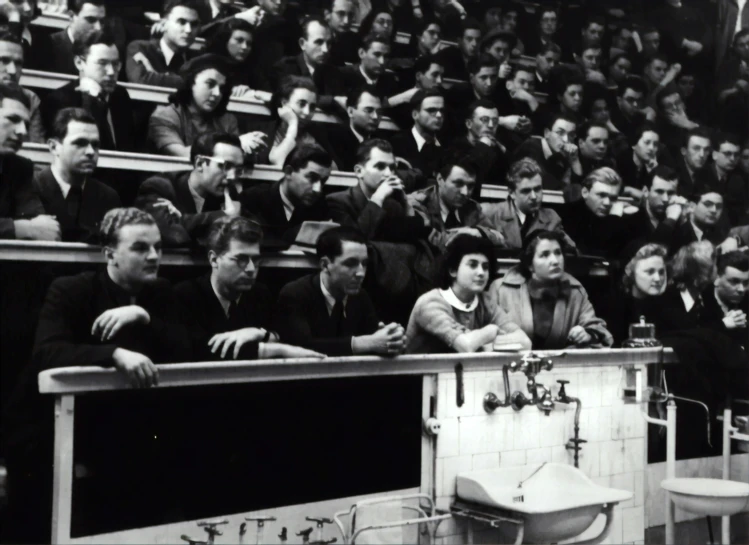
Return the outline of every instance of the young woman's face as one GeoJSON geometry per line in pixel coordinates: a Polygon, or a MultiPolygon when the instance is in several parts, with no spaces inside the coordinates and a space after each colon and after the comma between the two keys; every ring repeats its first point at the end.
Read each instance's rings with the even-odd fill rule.
{"type": "Polygon", "coordinates": [[[192,89],[193,103],[198,110],[204,113],[210,113],[215,110],[223,98],[227,81],[226,76],[214,68],[209,68],[197,74],[192,89]]]}
{"type": "Polygon", "coordinates": [[[605,99],[598,99],[594,101],[590,112],[591,120],[597,123],[606,125],[610,119],[610,114],[609,110],[608,105],[605,99]]]}
{"type": "Polygon", "coordinates": [[[635,153],[639,159],[645,162],[651,161],[656,158],[659,141],[659,135],[652,131],[645,131],[638,142],[633,148],[635,153]]]}
{"type": "Polygon", "coordinates": [[[291,94],[287,101],[282,101],[282,105],[290,107],[297,116],[301,125],[306,125],[311,119],[316,109],[317,95],[313,92],[305,88],[296,88],[291,94]]]}
{"type": "Polygon", "coordinates": [[[490,265],[487,257],[483,254],[466,254],[461,261],[457,271],[451,272],[451,276],[453,276],[453,288],[460,288],[461,291],[467,291],[478,294],[484,290],[488,282],[489,278],[490,265]]]}
{"type": "Polygon", "coordinates": [[[666,267],[663,257],[659,256],[653,256],[637,262],[634,269],[634,291],[636,296],[645,297],[652,297],[661,295],[665,291],[667,280],[666,267]]]}
{"type": "Polygon", "coordinates": [[[227,43],[227,51],[230,57],[237,62],[241,62],[247,59],[252,50],[253,36],[248,32],[241,30],[234,30],[227,43]]]}
{"type": "Polygon", "coordinates": [[[560,244],[554,240],[540,240],[535,251],[531,266],[531,271],[533,278],[542,281],[551,281],[559,279],[564,274],[564,258],[560,244]]]}
{"type": "Polygon", "coordinates": [[[574,84],[568,86],[560,98],[561,103],[565,108],[574,112],[578,112],[581,108],[583,97],[583,86],[579,84],[574,84]]]}

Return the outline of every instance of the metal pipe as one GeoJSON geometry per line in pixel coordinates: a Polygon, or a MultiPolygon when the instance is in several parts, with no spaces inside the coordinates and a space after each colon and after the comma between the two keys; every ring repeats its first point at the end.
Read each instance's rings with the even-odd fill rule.
{"type": "MultiPolygon", "coordinates": [[[[722,463],[722,478],[726,480],[730,479],[731,434],[732,422],[732,410],[728,405],[723,412],[722,463]]],[[[723,516],[721,519],[721,543],[726,545],[730,544],[730,516],[723,516]]]]}
{"type": "MultiPolygon", "coordinates": [[[[666,478],[671,479],[675,477],[675,461],[676,405],[672,398],[668,400],[667,407],[667,446],[666,469],[666,478]]],[[[670,492],[665,491],[666,515],[666,545],[673,545],[675,542],[675,507],[670,497],[670,492]]]]}

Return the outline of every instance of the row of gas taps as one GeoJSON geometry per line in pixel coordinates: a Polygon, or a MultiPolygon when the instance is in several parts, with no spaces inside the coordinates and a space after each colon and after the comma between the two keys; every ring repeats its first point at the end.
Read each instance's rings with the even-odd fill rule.
{"type": "MultiPolygon", "coordinates": [[[[323,536],[323,531],[326,524],[333,524],[333,520],[328,518],[305,517],[305,521],[316,523],[315,539],[311,540],[314,528],[312,526],[295,533],[299,540],[292,540],[292,543],[300,543],[314,545],[325,545],[335,543],[337,538],[325,540],[323,536]]],[[[219,528],[229,525],[229,520],[224,520],[198,522],[197,526],[205,531],[207,535],[204,540],[195,539],[183,534],[180,538],[191,545],[214,545],[216,537],[224,535],[224,532],[219,528]]],[[[245,517],[238,530],[238,543],[243,544],[248,533],[248,522],[256,522],[256,544],[269,543],[264,537],[265,523],[277,521],[276,517],[270,516],[256,516],[254,517],[245,517]]],[[[281,543],[286,543],[289,539],[287,527],[283,527],[277,537],[281,543]]]]}

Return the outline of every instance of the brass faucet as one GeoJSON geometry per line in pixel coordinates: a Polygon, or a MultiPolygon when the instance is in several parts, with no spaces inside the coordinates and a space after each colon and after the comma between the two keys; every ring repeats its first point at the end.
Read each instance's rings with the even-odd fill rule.
{"type": "Polygon", "coordinates": [[[527,387],[530,397],[526,397],[521,391],[515,391],[510,398],[510,404],[514,410],[519,411],[527,405],[533,404],[548,417],[554,407],[554,403],[550,389],[548,389],[542,384],[536,382],[535,378],[537,374],[543,370],[549,371],[553,369],[553,362],[551,357],[563,357],[565,352],[539,354],[528,352],[521,358],[520,362],[512,362],[509,366],[510,371],[515,372],[519,371],[524,373],[527,377],[527,387]]]}

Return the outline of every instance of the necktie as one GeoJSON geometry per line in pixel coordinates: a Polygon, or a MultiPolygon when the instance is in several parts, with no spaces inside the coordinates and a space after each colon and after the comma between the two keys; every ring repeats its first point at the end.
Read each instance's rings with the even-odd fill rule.
{"type": "Polygon", "coordinates": [[[343,323],[344,313],[344,305],[342,301],[336,300],[335,304],[332,310],[331,317],[331,321],[333,325],[335,335],[337,336],[341,334],[342,327],[343,323]]]}
{"type": "Polygon", "coordinates": [[[461,227],[460,221],[458,220],[456,212],[453,210],[448,213],[447,217],[444,223],[445,225],[445,229],[451,229],[461,227]]]}
{"type": "Polygon", "coordinates": [[[69,189],[65,199],[67,208],[67,212],[74,224],[78,225],[78,218],[82,197],[82,188],[79,186],[72,185],[69,189]]]}
{"type": "Polygon", "coordinates": [[[533,223],[535,218],[530,215],[526,215],[525,220],[521,225],[520,232],[522,240],[525,240],[531,227],[533,223]]]}
{"type": "Polygon", "coordinates": [[[238,305],[237,301],[230,301],[229,307],[227,313],[227,318],[230,320],[236,317],[238,306],[238,305]]]}

